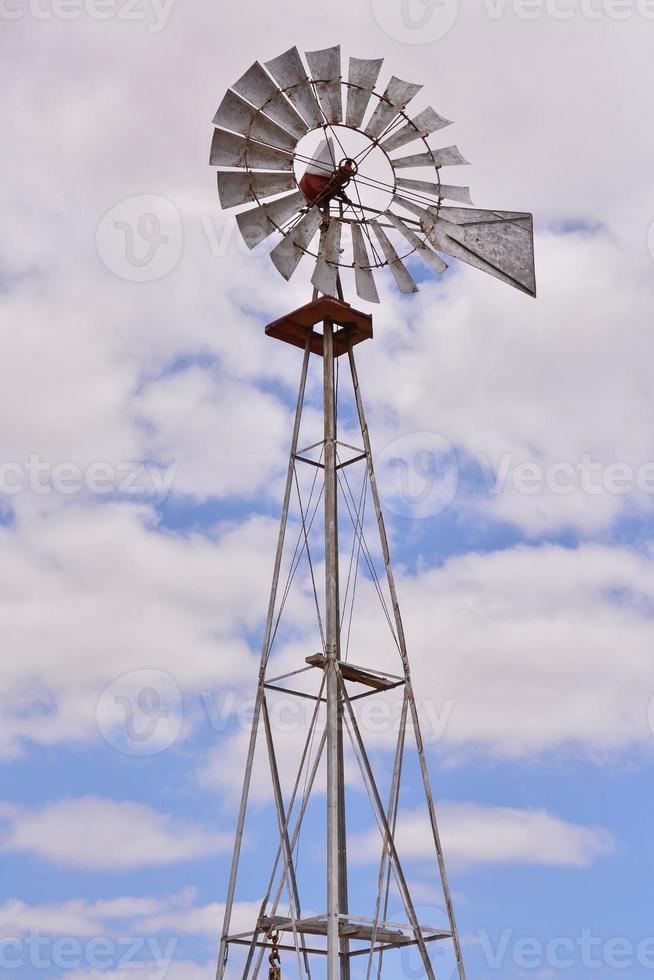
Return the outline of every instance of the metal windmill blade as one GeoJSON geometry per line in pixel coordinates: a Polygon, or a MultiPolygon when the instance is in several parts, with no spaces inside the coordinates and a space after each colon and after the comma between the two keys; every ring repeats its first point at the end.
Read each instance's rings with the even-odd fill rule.
{"type": "Polygon", "coordinates": [[[219,172],[217,176],[218,192],[221,205],[225,210],[243,204],[263,200],[274,195],[293,190],[297,186],[293,173],[262,172],[219,172]]]}
{"type": "Polygon", "coordinates": [[[259,63],[255,62],[241,78],[232,86],[233,90],[272,120],[298,140],[307,133],[309,128],[307,124],[287,100],[276,84],[259,63]]]}
{"type": "Polygon", "coordinates": [[[322,293],[334,297],[338,297],[338,267],[340,251],[342,224],[338,219],[330,218],[321,237],[320,250],[319,254],[311,281],[316,288],[322,293]]]}
{"type": "Polygon", "coordinates": [[[383,63],[383,59],[369,60],[350,58],[347,95],[346,125],[354,129],[359,129],[373,94],[383,63]]]}
{"type": "Polygon", "coordinates": [[[418,139],[426,137],[452,124],[452,122],[439,115],[433,108],[429,107],[379,144],[384,151],[389,152],[418,139]]]}
{"type": "Polygon", "coordinates": [[[269,147],[251,140],[220,129],[216,129],[213,137],[210,156],[210,164],[217,167],[253,170],[262,170],[293,171],[293,157],[292,153],[269,147]]]}
{"type": "Polygon", "coordinates": [[[350,226],[352,236],[356,290],[359,297],[370,302],[379,303],[379,297],[372,270],[368,253],[364,239],[364,233],[358,224],[354,223],[350,226]]]}
{"type": "Polygon", "coordinates": [[[390,211],[387,214],[387,218],[427,264],[438,274],[442,274],[448,267],[446,262],[426,244],[419,237],[399,216],[390,211]]]}
{"type": "Polygon", "coordinates": [[[401,292],[406,293],[418,292],[418,288],[410,273],[403,263],[400,257],[392,243],[381,226],[377,221],[372,221],[371,224],[396,283],[401,292]]]}
{"type": "Polygon", "coordinates": [[[405,82],[393,75],[364,132],[371,139],[378,139],[385,130],[397,119],[401,112],[421,89],[422,85],[405,82]]]}
{"type": "Polygon", "coordinates": [[[282,276],[287,280],[291,278],[302,258],[307,252],[323,220],[323,215],[317,207],[313,207],[300,220],[283,238],[271,253],[271,260],[282,276]]]}
{"type": "Polygon", "coordinates": [[[270,61],[266,62],[266,66],[284,94],[294,106],[310,128],[322,125],[323,120],[322,113],[298,51],[297,47],[293,47],[280,56],[270,61]]]}
{"type": "Polygon", "coordinates": [[[254,248],[296,216],[300,210],[306,206],[306,199],[300,190],[294,192],[272,203],[262,205],[238,214],[236,220],[244,240],[250,249],[254,248]]]}
{"type": "Polygon", "coordinates": [[[456,165],[469,165],[469,161],[464,158],[457,146],[450,146],[440,149],[429,149],[425,152],[419,154],[415,154],[398,159],[390,160],[394,170],[418,167],[438,167],[456,165]]]}
{"type": "Polygon", "coordinates": [[[339,45],[328,49],[305,53],[310,70],[315,91],[326,121],[332,124],[341,124],[343,116],[341,86],[341,50],[339,45]]]}
{"type": "Polygon", "coordinates": [[[473,206],[470,194],[470,187],[453,185],[397,177],[396,182],[398,189],[397,196],[401,198],[405,196],[409,200],[417,200],[432,198],[437,199],[442,198],[473,206]]]}
{"type": "Polygon", "coordinates": [[[313,288],[329,296],[343,296],[343,276],[352,275],[357,295],[368,303],[380,302],[374,272],[388,268],[398,288],[405,293],[418,291],[411,264],[419,256],[437,276],[447,269],[443,254],[463,261],[535,296],[533,233],[530,215],[474,209],[469,186],[441,181],[442,168],[469,164],[457,146],[431,147],[430,138],[453,123],[430,106],[413,113],[409,107],[423,86],[394,77],[379,85],[384,59],[349,58],[344,78],[340,45],[301,53],[294,47],[266,62],[255,61],[227,91],[215,113],[210,163],[218,168],[218,195],[223,209],[240,208],[235,220],[249,248],[254,248],[276,232],[282,237],[272,245],[271,260],[282,277],[290,279],[306,254],[313,260],[313,288]],[[373,153],[378,154],[377,169],[368,170],[373,153]],[[386,194],[386,204],[379,204],[379,194],[386,194]],[[390,175],[380,180],[381,166],[390,175]],[[353,132],[360,142],[351,143],[353,132]]]}

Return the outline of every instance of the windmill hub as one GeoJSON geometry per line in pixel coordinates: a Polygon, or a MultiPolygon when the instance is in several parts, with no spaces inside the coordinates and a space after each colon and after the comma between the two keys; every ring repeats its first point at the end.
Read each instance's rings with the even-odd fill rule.
{"type": "Polygon", "coordinates": [[[351,202],[346,217],[363,217],[367,214],[372,217],[377,213],[383,213],[391,204],[395,187],[395,180],[392,165],[386,153],[371,139],[366,135],[343,126],[331,126],[316,144],[316,135],[314,131],[299,143],[295,164],[295,172],[298,185],[310,203],[322,206],[331,201],[351,202]]]}

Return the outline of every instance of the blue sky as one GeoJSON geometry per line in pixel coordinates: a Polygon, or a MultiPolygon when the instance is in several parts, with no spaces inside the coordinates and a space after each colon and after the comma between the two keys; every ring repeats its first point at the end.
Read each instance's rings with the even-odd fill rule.
{"type": "MultiPolygon", "coordinates": [[[[105,19],[85,0],[66,15],[45,0],[40,5],[3,4],[0,70],[5,76],[2,284],[0,601],[4,656],[0,665],[0,966],[15,980],[211,979],[214,974],[247,727],[262,638],[301,352],[263,336],[264,324],[309,300],[309,270],[303,264],[288,285],[276,274],[263,247],[250,254],[239,239],[232,214],[220,212],[207,159],[213,113],[227,87],[256,57],[269,60],[294,42],[304,51],[342,42],[345,56],[385,57],[385,72],[424,83],[421,101],[455,121],[451,138],[474,164],[464,171],[476,205],[534,212],[539,299],[533,300],[456,262],[438,281],[412,265],[421,292],[406,300],[380,275],[380,307],[352,300],[375,316],[375,338],[356,350],[434,788],[469,978],[649,977],[654,969],[651,819],[654,603],[652,369],[651,14],[646,4],[494,3],[367,0],[336,10],[284,0],[275,9],[149,3],[112,4],[105,19]]],[[[440,921],[442,909],[422,827],[416,762],[407,761],[401,823],[407,875],[425,920],[440,921]]],[[[237,900],[238,921],[250,921],[268,866],[274,815],[265,771],[258,764],[237,900]]],[[[275,669],[298,667],[319,642],[305,563],[293,583],[274,655],[275,669]]],[[[352,900],[364,916],[377,867],[369,859],[373,821],[356,769],[348,758],[348,811],[353,838],[352,900]]],[[[350,653],[354,661],[390,663],[389,633],[362,568],[350,653]]],[[[308,813],[300,860],[306,908],[321,909],[324,795],[318,794],[308,813]]],[[[393,748],[389,731],[370,732],[371,755],[384,792],[393,748]]],[[[319,430],[320,379],[316,362],[308,385],[304,442],[319,430]]],[[[276,731],[284,779],[293,771],[301,725],[276,731]]],[[[354,419],[343,363],[341,421],[351,435],[354,419]]],[[[366,532],[377,567],[382,569],[368,502],[366,532]]],[[[403,958],[393,972],[418,977],[416,960],[403,958]]],[[[450,976],[452,963],[435,959],[438,978],[450,976]]]]}

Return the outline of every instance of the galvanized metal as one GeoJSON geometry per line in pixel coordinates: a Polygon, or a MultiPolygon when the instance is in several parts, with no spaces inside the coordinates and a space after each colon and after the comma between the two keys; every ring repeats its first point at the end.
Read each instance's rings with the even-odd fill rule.
{"type": "Polygon", "coordinates": [[[357,411],[364,447],[368,455],[368,471],[371,491],[378,527],[397,636],[406,680],[406,694],[409,706],[429,813],[430,824],[435,846],[448,918],[456,957],[459,980],[466,980],[465,969],[442,847],[438,828],[434,803],[421,733],[421,727],[414,696],[405,635],[391,560],[389,545],[377,482],[368,427],[366,419],[354,355],[351,349],[348,356],[357,411]]]}
{"type": "Polygon", "coordinates": [[[298,140],[308,132],[308,126],[286,99],[261,65],[256,61],[248,70],[232,87],[236,92],[251,103],[254,107],[263,111],[271,119],[288,132],[295,136],[298,140]]]}
{"type": "Polygon", "coordinates": [[[218,172],[217,176],[218,192],[221,205],[224,210],[247,203],[264,200],[269,197],[293,190],[297,186],[295,178],[292,174],[256,172],[258,173],[218,172]]]}
{"type": "Polygon", "coordinates": [[[431,149],[424,153],[416,154],[398,159],[392,159],[391,164],[394,170],[418,167],[438,167],[454,165],[469,165],[469,163],[462,155],[457,145],[438,149],[431,149]]]}
{"type": "Polygon", "coordinates": [[[418,235],[410,228],[405,223],[401,218],[389,210],[385,216],[403,236],[414,249],[419,256],[438,274],[442,274],[447,268],[447,263],[428,246],[424,244],[418,235]]]}
{"type": "Polygon", "coordinates": [[[273,263],[282,276],[287,280],[291,278],[303,256],[305,255],[321,224],[324,217],[318,208],[314,207],[304,215],[296,225],[291,229],[271,252],[270,257],[273,263]]]}
{"type": "Polygon", "coordinates": [[[532,296],[536,296],[536,286],[533,243],[533,217],[528,213],[473,210],[443,207],[437,217],[428,217],[424,222],[424,229],[434,247],[441,251],[497,278],[532,296]]]}
{"type": "Polygon", "coordinates": [[[346,124],[353,129],[358,129],[362,122],[383,65],[383,59],[368,60],[350,57],[349,62],[348,86],[346,116],[346,124]]]}
{"type": "MultiPolygon", "coordinates": [[[[405,689],[398,729],[398,736],[394,761],[387,815],[387,821],[392,835],[395,836],[399,803],[399,792],[403,765],[406,731],[406,725],[408,706],[406,689],[405,689]]],[[[375,929],[372,939],[367,968],[366,980],[370,980],[373,961],[373,953],[374,947],[379,938],[377,931],[381,916],[381,924],[385,922],[388,912],[388,903],[390,892],[390,882],[391,866],[388,860],[388,849],[383,847],[379,867],[376,902],[374,919],[375,929]]],[[[381,978],[383,958],[380,952],[378,963],[377,977],[381,978]]]]}
{"type": "Polygon", "coordinates": [[[343,115],[341,85],[341,49],[338,45],[327,49],[316,51],[306,52],[306,57],[317,97],[327,122],[338,126],[342,121],[343,115]]]}
{"type": "Polygon", "coordinates": [[[309,980],[311,975],[308,957],[306,950],[302,955],[299,944],[306,945],[305,936],[299,923],[301,912],[301,907],[299,893],[288,832],[288,825],[285,816],[285,811],[271,725],[265,695],[262,700],[262,711],[277,817],[285,864],[285,873],[288,877],[289,902],[291,915],[290,921],[294,937],[294,942],[298,958],[299,972],[300,977],[304,973],[309,980]]]}
{"type": "MultiPolygon", "coordinates": [[[[400,191],[403,189],[414,191],[418,194],[455,201],[466,204],[472,205],[469,187],[423,181],[399,177],[396,180],[397,186],[400,191]]],[[[405,200],[400,193],[397,199],[405,200]]]]}
{"type": "Polygon", "coordinates": [[[381,143],[381,148],[388,153],[418,139],[426,137],[452,124],[452,121],[440,116],[432,107],[428,107],[381,143]]]}
{"type": "Polygon", "coordinates": [[[351,230],[353,249],[356,293],[363,299],[375,303],[379,303],[379,297],[373,273],[370,267],[370,261],[364,239],[363,231],[358,223],[351,224],[351,230]]]}
{"type": "MultiPolygon", "coordinates": [[[[294,854],[309,801],[324,752],[327,734],[325,729],[320,738],[311,770],[308,774],[295,827],[290,840],[290,854],[294,854]]],[[[317,720],[317,712],[320,702],[316,702],[316,709],[305,742],[305,748],[297,774],[294,790],[288,809],[287,823],[293,810],[297,790],[302,773],[307,750],[312,742],[317,720]]],[[[265,896],[262,901],[258,926],[263,918],[274,883],[280,858],[284,850],[284,862],[286,862],[286,852],[280,841],[265,896]]],[[[282,895],[287,875],[286,863],[271,904],[271,916],[276,914],[282,895]]],[[[253,933],[248,957],[242,976],[247,977],[252,960],[259,931],[258,927],[253,933]]],[[[251,979],[256,980],[259,972],[265,946],[260,951],[251,979]]]]}
{"type": "Polygon", "coordinates": [[[333,322],[326,320],[323,326],[324,349],[323,360],[324,436],[325,479],[324,484],[325,573],[326,647],[327,666],[326,672],[327,722],[326,726],[327,738],[327,937],[328,951],[327,974],[328,980],[340,980],[340,950],[339,919],[342,890],[341,880],[342,868],[340,831],[341,817],[342,730],[339,709],[339,683],[337,663],[340,657],[340,621],[338,567],[338,538],[336,422],[334,371],[333,322]]]}
{"type": "Polygon", "coordinates": [[[418,288],[413,278],[402,262],[395,248],[378,221],[372,221],[371,226],[383,251],[384,255],[398,287],[404,293],[410,293],[417,292],[418,288]]]}
{"type": "Polygon", "coordinates": [[[226,939],[229,933],[248,801],[263,698],[265,676],[270,650],[274,618],[293,482],[294,466],[293,456],[297,450],[305,395],[310,352],[309,337],[307,339],[300,378],[282,508],[267,615],[264,631],[258,685],[246,762],[233,852],[226,898],[216,980],[222,980],[226,964],[226,939]]]}
{"type": "Polygon", "coordinates": [[[374,140],[378,139],[382,134],[399,115],[400,113],[424,86],[407,82],[393,76],[386,89],[379,104],[373,113],[369,122],[364,131],[367,136],[374,140]]]}
{"type": "MultiPolygon", "coordinates": [[[[388,266],[400,290],[412,292],[418,289],[405,264],[412,254],[419,253],[437,273],[444,268],[442,260],[432,255],[432,246],[535,296],[535,281],[532,232],[522,236],[523,221],[493,237],[488,228],[473,233],[475,218],[442,217],[468,229],[464,232],[448,231],[447,226],[434,224],[445,200],[473,207],[469,187],[441,182],[440,168],[468,164],[457,145],[431,149],[427,138],[452,123],[429,106],[411,118],[405,110],[422,87],[393,76],[381,95],[375,91],[384,60],[349,58],[347,82],[342,79],[341,47],[335,46],[306,53],[309,73],[296,46],[263,65],[256,61],[227,92],[216,115],[210,163],[220,168],[246,171],[245,175],[221,174],[218,181],[220,202],[225,209],[255,201],[263,208],[236,218],[251,248],[277,230],[285,237],[272,248],[272,263],[288,281],[306,253],[314,258],[312,282],[317,291],[339,298],[338,268],[352,268],[358,296],[370,303],[380,301],[372,270],[388,266]],[[356,156],[364,170],[327,184],[326,199],[313,197],[332,219],[352,229],[353,258],[333,246],[342,233],[334,228],[314,247],[316,215],[307,211],[308,197],[290,214],[284,202],[268,211],[268,199],[295,189],[300,178],[333,174],[343,151],[330,128],[342,124],[363,133],[387,155],[408,144],[422,142],[425,149],[396,159],[388,158],[394,172],[394,203],[420,220],[405,217],[399,228],[396,218],[357,201],[358,184],[381,189],[379,181],[365,174],[366,149],[356,156]],[[298,153],[297,141],[311,130],[320,130],[324,144],[334,148],[326,163],[298,153]],[[399,231],[412,248],[400,255],[386,233],[390,227],[399,231]],[[428,167],[435,175],[431,180],[401,177],[402,171],[428,167]],[[372,98],[377,100],[366,126],[364,122],[372,98]],[[343,121],[343,89],[348,96],[343,121]],[[372,245],[371,230],[382,248],[372,245]]],[[[302,182],[308,195],[310,183],[302,182]]]]}
{"type": "Polygon", "coordinates": [[[274,232],[279,230],[303,208],[307,206],[306,199],[301,191],[296,191],[271,203],[265,204],[238,214],[236,220],[240,231],[248,247],[252,249],[262,242],[274,232]]]}
{"type": "Polygon", "coordinates": [[[215,129],[213,137],[210,156],[210,164],[214,166],[231,168],[289,172],[293,171],[293,157],[291,153],[270,148],[238,135],[219,129],[215,129]]]}
{"type": "Polygon", "coordinates": [[[346,709],[353,738],[353,744],[358,749],[357,760],[361,767],[363,777],[372,796],[376,819],[382,830],[385,845],[388,849],[394,868],[398,888],[417,943],[419,947],[424,968],[429,980],[436,980],[415,910],[409,889],[386,815],[359,728],[346,688],[339,674],[338,676],[340,693],[346,709]]]}
{"type": "Polygon", "coordinates": [[[338,265],[340,249],[342,225],[338,219],[330,218],[324,236],[324,243],[321,243],[320,253],[312,277],[311,282],[320,292],[333,297],[338,297],[338,265]]]}
{"type": "Polygon", "coordinates": [[[310,127],[320,126],[323,122],[322,114],[303,64],[297,47],[293,47],[280,56],[265,63],[266,67],[274,78],[286,96],[310,127]]]}
{"type": "Polygon", "coordinates": [[[277,149],[293,151],[298,142],[297,138],[287,132],[256,109],[234,92],[228,89],[213,119],[213,124],[218,127],[232,131],[244,136],[267,144],[277,149]]]}

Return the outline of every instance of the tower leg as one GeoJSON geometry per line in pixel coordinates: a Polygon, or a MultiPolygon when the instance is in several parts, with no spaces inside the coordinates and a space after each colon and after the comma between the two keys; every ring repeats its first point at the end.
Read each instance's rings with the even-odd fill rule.
{"type": "Polygon", "coordinates": [[[222,980],[225,971],[227,948],[226,939],[229,933],[249,792],[264,691],[265,673],[268,661],[279,581],[293,480],[295,457],[297,450],[310,354],[310,337],[307,336],[301,373],[290,452],[281,519],[268,609],[264,635],[257,691],[240,804],[238,820],[226,900],[216,979],[222,980]]]}
{"type": "Polygon", "coordinates": [[[375,474],[370,440],[353,352],[350,347],[348,354],[356,405],[367,461],[371,490],[378,526],[397,635],[405,674],[407,695],[416,741],[423,784],[426,797],[430,822],[456,958],[459,980],[466,980],[462,952],[456,924],[435,810],[415,699],[412,684],[403,625],[398,599],[384,519],[375,474]]]}
{"type": "Polygon", "coordinates": [[[334,343],[333,322],[325,320],[323,330],[324,345],[323,352],[325,513],[325,562],[326,654],[328,661],[326,677],[327,723],[327,877],[328,943],[328,980],[349,980],[349,942],[340,939],[339,932],[340,915],[347,912],[347,869],[343,750],[343,709],[340,700],[337,662],[340,658],[340,630],[338,540],[337,472],[337,436],[334,343]]]}

